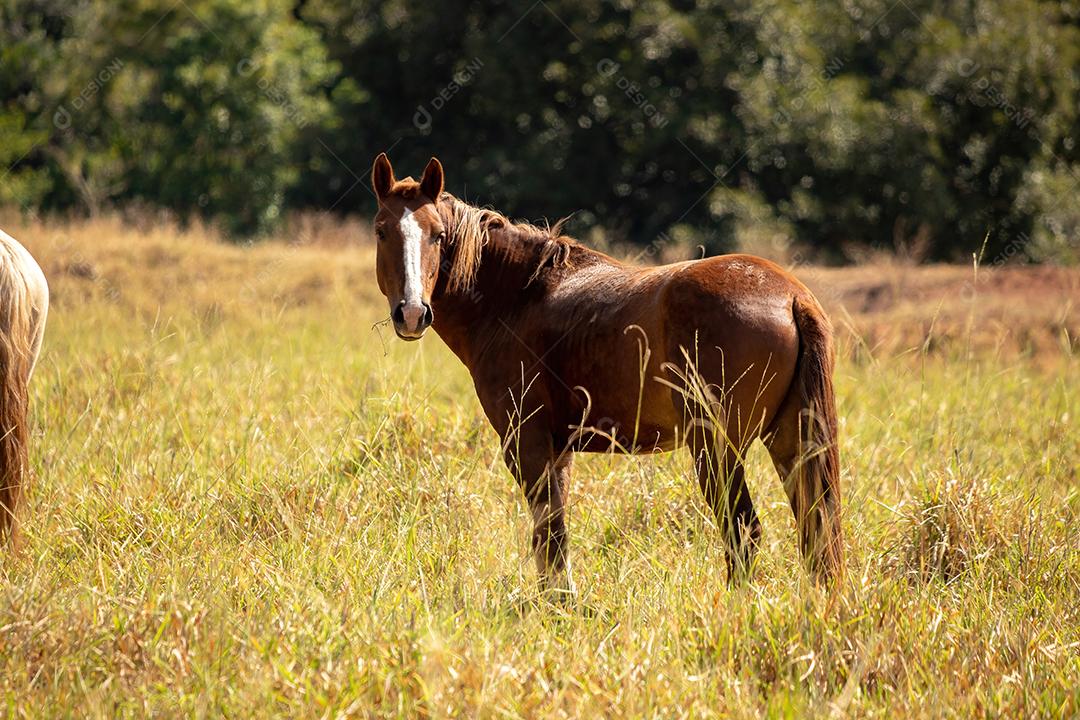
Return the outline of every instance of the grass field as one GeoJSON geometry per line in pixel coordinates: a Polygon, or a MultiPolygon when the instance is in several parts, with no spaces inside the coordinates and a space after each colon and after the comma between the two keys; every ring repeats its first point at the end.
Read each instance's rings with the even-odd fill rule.
{"type": "Polygon", "coordinates": [[[50,278],[54,304],[33,391],[33,478],[22,509],[22,548],[0,571],[0,711],[15,716],[422,716],[530,717],[1073,716],[1080,712],[1080,353],[1077,340],[1080,275],[1064,271],[1023,284],[1008,269],[930,268],[803,269],[838,321],[843,359],[837,372],[849,575],[833,598],[812,587],[799,567],[790,511],[762,448],[752,451],[748,478],[765,527],[765,542],[753,583],[728,590],[718,532],[701,501],[685,452],[645,460],[591,455],[576,467],[569,523],[580,605],[565,610],[535,602],[527,507],[499,458],[497,439],[483,418],[466,372],[435,336],[407,345],[376,324],[386,311],[374,282],[372,246],[362,226],[302,225],[298,245],[227,246],[206,233],[153,226],[137,230],[113,220],[42,225],[8,217],[5,228],[32,250],[50,278]]]}

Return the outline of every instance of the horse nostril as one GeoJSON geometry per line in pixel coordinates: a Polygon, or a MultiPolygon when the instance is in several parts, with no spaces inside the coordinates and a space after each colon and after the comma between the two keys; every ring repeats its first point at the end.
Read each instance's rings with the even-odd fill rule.
{"type": "Polygon", "coordinates": [[[422,322],[424,328],[432,325],[434,316],[432,308],[429,304],[425,303],[424,306],[425,310],[425,314],[422,322]]]}
{"type": "Polygon", "coordinates": [[[403,300],[393,310],[391,316],[392,319],[395,324],[401,325],[405,322],[403,309],[405,304],[403,300]]]}

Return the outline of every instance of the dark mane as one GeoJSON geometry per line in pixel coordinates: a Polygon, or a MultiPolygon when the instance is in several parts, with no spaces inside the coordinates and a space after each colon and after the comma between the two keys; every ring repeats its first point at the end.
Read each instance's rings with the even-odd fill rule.
{"type": "Polygon", "coordinates": [[[488,244],[490,231],[501,230],[509,232],[516,241],[540,246],[537,266],[529,280],[529,284],[540,275],[544,267],[569,266],[571,250],[578,244],[573,239],[562,235],[562,227],[569,218],[564,218],[552,225],[540,226],[520,221],[514,222],[495,210],[471,206],[448,193],[442,193],[438,208],[454,250],[449,276],[449,288],[455,291],[470,289],[475,281],[484,246],[488,244]]]}

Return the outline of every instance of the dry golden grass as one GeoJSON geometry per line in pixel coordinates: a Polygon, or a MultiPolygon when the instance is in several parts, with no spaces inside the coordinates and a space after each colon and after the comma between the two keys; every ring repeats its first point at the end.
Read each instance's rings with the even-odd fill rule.
{"type": "Polygon", "coordinates": [[[526,509],[498,457],[497,440],[483,419],[466,373],[435,337],[407,346],[373,325],[387,312],[373,278],[373,249],[364,226],[303,218],[285,240],[245,248],[222,244],[209,232],[151,224],[137,229],[110,218],[84,222],[28,223],[9,215],[0,224],[31,249],[49,276],[55,302],[33,391],[33,480],[22,511],[24,547],[0,569],[0,701],[9,715],[449,716],[507,717],[914,716],[1072,716],[1080,712],[1080,463],[1075,271],[1024,285],[1010,269],[994,269],[970,302],[956,288],[972,277],[970,268],[800,269],[845,329],[838,382],[849,574],[834,598],[813,589],[798,566],[791,515],[764,452],[751,453],[749,482],[763,517],[766,539],[752,584],[728,590],[717,532],[699,497],[683,453],[645,459],[590,456],[575,470],[570,525],[581,604],[571,610],[548,607],[534,599],[526,509]]]}

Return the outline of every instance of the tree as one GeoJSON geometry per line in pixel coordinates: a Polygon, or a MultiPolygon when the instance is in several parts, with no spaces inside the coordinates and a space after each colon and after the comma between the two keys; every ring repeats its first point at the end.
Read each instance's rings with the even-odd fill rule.
{"type": "Polygon", "coordinates": [[[18,103],[31,149],[19,168],[42,169],[52,180],[39,204],[60,206],[77,201],[92,213],[104,202],[142,201],[174,210],[182,217],[198,216],[219,220],[228,230],[247,235],[270,228],[282,210],[285,190],[298,176],[290,157],[296,136],[306,125],[320,121],[329,107],[317,89],[330,68],[315,35],[291,16],[292,3],[276,0],[190,0],[180,4],[158,0],[122,0],[118,2],[74,5],[61,24],[63,36],[51,42],[41,31],[27,34],[27,53],[50,56],[50,65],[28,71],[18,103]]]}

